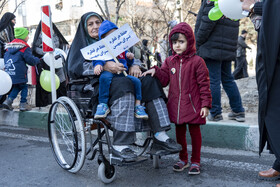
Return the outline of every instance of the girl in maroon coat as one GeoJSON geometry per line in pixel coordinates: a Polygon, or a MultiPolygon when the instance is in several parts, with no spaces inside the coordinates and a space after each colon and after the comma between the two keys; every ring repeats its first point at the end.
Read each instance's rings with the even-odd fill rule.
{"type": "Polygon", "coordinates": [[[183,22],[175,26],[170,32],[169,39],[173,53],[174,54],[166,59],[161,68],[156,66],[144,73],[143,76],[150,74],[152,76],[156,76],[164,87],[169,84],[169,90],[167,106],[171,122],[175,123],[176,127],[176,135],[177,141],[182,147],[179,156],[180,160],[173,166],[173,171],[182,171],[189,166],[188,159],[186,136],[186,126],[188,123],[192,144],[192,149],[191,166],[189,170],[189,174],[200,174],[200,162],[201,144],[202,140],[201,136],[200,125],[205,124],[211,105],[212,99],[210,89],[210,83],[208,70],[204,61],[202,58],[196,55],[195,40],[194,34],[192,29],[188,24],[183,22]]]}

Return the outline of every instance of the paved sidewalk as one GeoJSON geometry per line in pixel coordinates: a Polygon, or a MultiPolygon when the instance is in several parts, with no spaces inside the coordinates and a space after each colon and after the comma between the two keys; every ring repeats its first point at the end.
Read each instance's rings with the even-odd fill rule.
{"type": "MultiPolygon", "coordinates": [[[[208,121],[206,125],[201,126],[203,143],[201,143],[205,146],[224,148],[257,151],[258,148],[259,135],[257,121],[257,114],[251,113],[246,113],[246,122],[242,123],[232,120],[227,120],[227,114],[223,114],[224,120],[217,122],[210,122],[208,121]]],[[[17,109],[14,109],[14,111],[0,110],[0,125],[7,125],[24,127],[29,128],[40,128],[47,129],[48,112],[50,105],[46,107],[34,108],[30,111],[25,112],[21,112],[17,109]]],[[[168,134],[175,139],[175,129],[173,124],[171,129],[168,134]]],[[[187,141],[191,143],[189,133],[187,133],[187,141]]]]}

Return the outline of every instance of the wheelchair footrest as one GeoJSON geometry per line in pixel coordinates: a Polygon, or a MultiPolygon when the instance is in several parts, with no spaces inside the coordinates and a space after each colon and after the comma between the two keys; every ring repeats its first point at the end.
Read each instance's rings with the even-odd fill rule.
{"type": "Polygon", "coordinates": [[[140,157],[137,157],[135,161],[129,162],[127,162],[121,158],[113,157],[111,157],[111,163],[112,165],[125,166],[133,165],[141,163],[149,159],[147,158],[142,156],[138,156],[140,157]]]}

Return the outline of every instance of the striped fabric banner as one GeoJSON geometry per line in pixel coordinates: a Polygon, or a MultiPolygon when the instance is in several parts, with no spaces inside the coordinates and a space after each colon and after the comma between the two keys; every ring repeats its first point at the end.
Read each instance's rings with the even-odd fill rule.
{"type": "Polygon", "coordinates": [[[43,52],[50,52],[54,51],[54,48],[52,38],[52,32],[51,27],[52,29],[51,21],[51,17],[50,6],[46,5],[48,6],[42,6],[42,15],[41,20],[42,36],[43,52]]]}

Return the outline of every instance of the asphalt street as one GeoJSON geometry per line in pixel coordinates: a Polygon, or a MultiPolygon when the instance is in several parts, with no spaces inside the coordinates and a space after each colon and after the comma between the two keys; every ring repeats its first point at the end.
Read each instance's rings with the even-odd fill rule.
{"type": "Polygon", "coordinates": [[[113,183],[106,185],[99,180],[97,176],[98,165],[96,159],[92,161],[87,160],[81,170],[76,174],[72,174],[59,167],[54,158],[50,147],[47,135],[47,131],[43,130],[22,128],[0,125],[0,187],[23,187],[38,186],[42,187],[47,186],[71,187],[81,186],[136,186],[134,187],[158,186],[162,187],[169,186],[206,186],[242,186],[246,187],[255,186],[267,187],[276,186],[280,181],[263,181],[258,179],[257,175],[258,171],[269,169],[274,161],[274,156],[264,152],[260,158],[258,153],[254,152],[206,147],[202,147],[201,174],[196,176],[189,176],[186,170],[179,173],[173,172],[172,166],[178,159],[177,155],[164,156],[160,160],[160,166],[158,170],[154,168],[151,159],[137,165],[120,167],[116,167],[117,172],[117,176],[113,183]]]}

